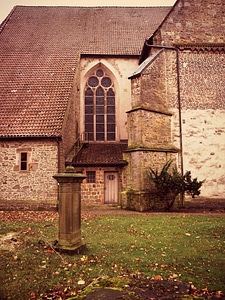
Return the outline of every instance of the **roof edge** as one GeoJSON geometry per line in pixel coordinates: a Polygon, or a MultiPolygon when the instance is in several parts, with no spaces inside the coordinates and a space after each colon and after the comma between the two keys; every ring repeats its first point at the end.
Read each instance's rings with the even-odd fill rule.
{"type": "Polygon", "coordinates": [[[162,26],[166,21],[169,16],[174,8],[180,0],[176,0],[176,1],[173,6],[172,5],[169,11],[162,21],[158,27],[153,33],[150,37],[145,40],[141,53],[139,61],[140,64],[145,60],[149,53],[149,47],[145,44],[153,44],[153,38],[158,32],[162,26]]]}
{"type": "Polygon", "coordinates": [[[62,136],[43,136],[45,135],[41,136],[40,135],[38,136],[17,136],[13,135],[15,136],[0,136],[0,141],[3,140],[9,140],[24,139],[50,139],[61,140],[62,138],[62,136]]]}
{"type": "Polygon", "coordinates": [[[13,8],[7,16],[0,24],[0,35],[1,33],[4,29],[8,21],[11,17],[15,10],[17,6],[14,6],[13,8]]]}
{"type": "Polygon", "coordinates": [[[129,79],[133,79],[140,76],[143,71],[155,60],[156,60],[156,59],[164,50],[165,49],[160,49],[158,52],[152,55],[145,59],[133,73],[132,75],[127,78],[129,79]]]}
{"type": "Polygon", "coordinates": [[[76,169],[76,167],[98,167],[96,166],[103,167],[109,167],[124,166],[128,164],[128,162],[124,160],[120,162],[110,163],[111,162],[107,163],[92,163],[94,162],[88,163],[73,163],[66,161],[66,165],[67,164],[73,165],[76,169]]]}

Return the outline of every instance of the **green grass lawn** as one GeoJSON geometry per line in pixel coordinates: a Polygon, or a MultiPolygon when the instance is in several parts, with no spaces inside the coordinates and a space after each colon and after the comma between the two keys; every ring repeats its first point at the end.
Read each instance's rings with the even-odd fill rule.
{"type": "Polygon", "coordinates": [[[85,253],[72,256],[64,254],[59,254],[53,251],[50,246],[57,239],[58,229],[57,220],[46,220],[35,218],[35,220],[17,220],[1,221],[0,230],[0,236],[10,232],[18,233],[9,241],[8,247],[12,244],[15,248],[7,250],[0,245],[0,253],[1,257],[0,264],[0,299],[41,299],[49,289],[53,289],[59,286],[64,289],[69,289],[75,293],[99,276],[107,275],[111,277],[132,275],[153,278],[158,275],[170,280],[179,280],[183,282],[192,282],[196,287],[225,292],[225,227],[224,216],[209,216],[161,214],[150,215],[108,215],[90,218],[86,215],[82,222],[82,236],[87,246],[85,253]]]}

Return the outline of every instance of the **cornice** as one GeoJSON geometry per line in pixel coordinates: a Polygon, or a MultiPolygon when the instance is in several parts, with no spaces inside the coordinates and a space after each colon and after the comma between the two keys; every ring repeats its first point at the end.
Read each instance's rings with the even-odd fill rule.
{"type": "Polygon", "coordinates": [[[179,44],[175,44],[174,46],[180,50],[178,51],[187,51],[201,53],[225,53],[225,43],[190,43],[184,44],[186,43],[183,43],[179,44]]]}

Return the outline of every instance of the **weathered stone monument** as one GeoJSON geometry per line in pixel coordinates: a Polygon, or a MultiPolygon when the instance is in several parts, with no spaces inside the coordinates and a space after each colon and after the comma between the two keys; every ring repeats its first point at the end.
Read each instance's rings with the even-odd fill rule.
{"type": "Polygon", "coordinates": [[[87,177],[80,173],[76,173],[75,169],[69,165],[64,173],[59,173],[53,176],[54,179],[56,179],[59,185],[59,240],[54,249],[61,251],[71,253],[79,253],[85,246],[81,239],[81,182],[87,177]]]}

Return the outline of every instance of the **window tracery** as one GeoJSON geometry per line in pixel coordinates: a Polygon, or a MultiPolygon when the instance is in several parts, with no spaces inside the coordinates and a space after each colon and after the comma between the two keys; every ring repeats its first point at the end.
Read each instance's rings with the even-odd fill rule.
{"type": "Polygon", "coordinates": [[[115,116],[115,95],[113,82],[109,76],[103,70],[99,68],[88,78],[85,89],[85,132],[87,132],[90,141],[113,141],[116,139],[115,126],[116,119],[115,116]]]}

